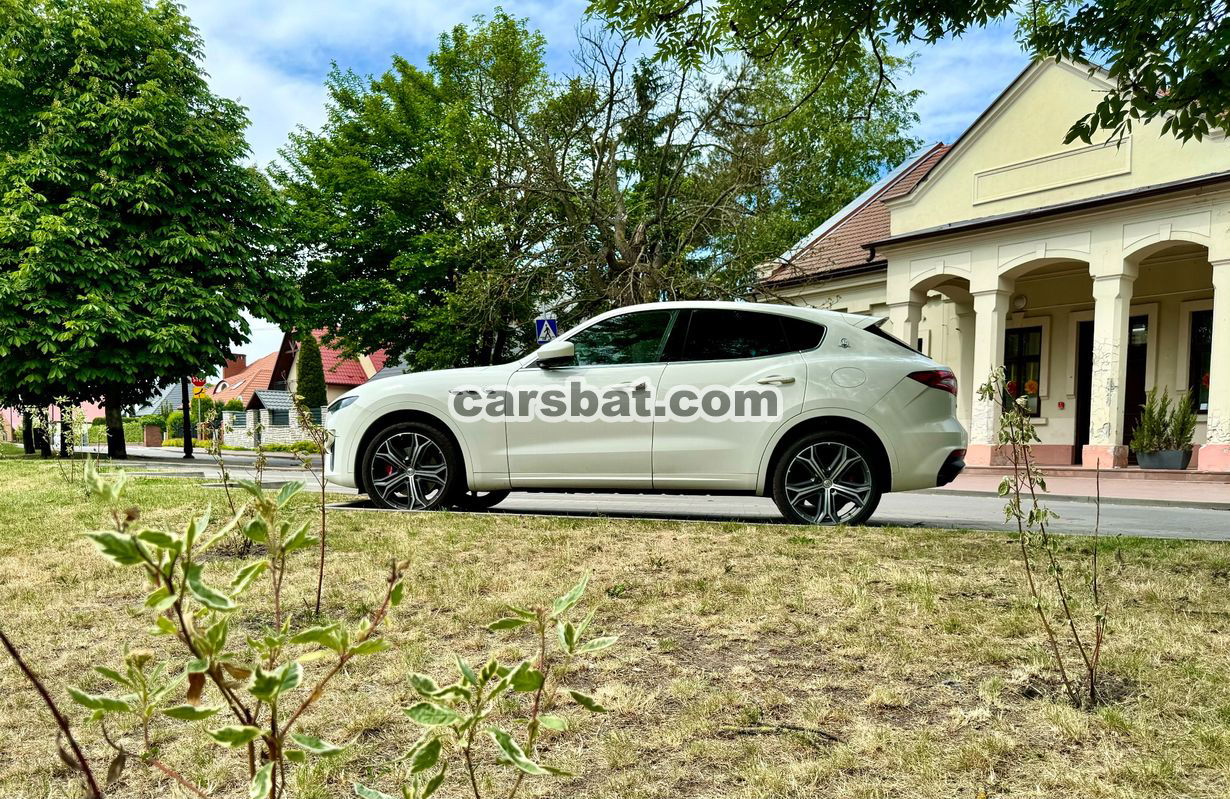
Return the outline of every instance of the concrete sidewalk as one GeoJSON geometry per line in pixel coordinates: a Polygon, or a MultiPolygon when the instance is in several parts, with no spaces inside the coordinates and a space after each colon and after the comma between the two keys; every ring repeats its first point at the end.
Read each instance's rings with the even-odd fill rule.
{"type": "MultiPolygon", "coordinates": [[[[1100,481],[1100,491],[1103,504],[1132,505],[1176,505],[1186,508],[1230,510],[1230,482],[1196,482],[1179,479],[1122,479],[1108,478],[1104,473],[1100,481]]],[[[1046,479],[1047,491],[1045,501],[1057,500],[1093,502],[1099,487],[1094,476],[1070,476],[1048,475],[1046,479]]],[[[960,496],[980,496],[996,493],[1004,475],[991,471],[974,470],[964,472],[950,485],[928,492],[960,496]]]]}

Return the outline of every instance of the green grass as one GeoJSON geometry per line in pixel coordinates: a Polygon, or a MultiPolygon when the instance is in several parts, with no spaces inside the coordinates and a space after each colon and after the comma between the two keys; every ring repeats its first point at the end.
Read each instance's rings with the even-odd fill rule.
{"type": "MultiPolygon", "coordinates": [[[[345,797],[354,778],[395,793],[384,772],[417,736],[400,711],[414,696],[405,678],[412,669],[448,679],[453,652],[475,661],[493,650],[509,660],[528,651],[515,635],[484,630],[506,603],[529,605],[549,600],[590,570],[594,574],[584,608],[597,607],[595,631],[622,635],[617,645],[577,674],[611,713],[593,717],[565,707],[576,729],[546,740],[542,760],[578,773],[575,778],[526,781],[523,795],[609,799],[736,797],[742,799],[916,797],[1223,797],[1230,794],[1230,585],[1230,549],[1221,544],[1126,540],[1103,580],[1111,602],[1111,630],[1105,661],[1115,698],[1092,712],[1071,709],[1062,701],[1023,585],[1014,540],[1003,534],[872,528],[825,530],[785,526],[434,514],[332,513],[326,614],[356,622],[377,598],[388,558],[410,558],[407,596],[387,631],[395,649],[352,665],[310,716],[305,731],[352,745],[339,759],[297,772],[295,797],[345,797]],[[839,744],[777,726],[819,727],[843,739],[839,744]]],[[[107,565],[80,534],[101,524],[104,508],[61,480],[53,464],[0,460],[0,622],[65,704],[89,753],[104,758],[98,730],[66,700],[66,685],[104,690],[89,666],[117,662],[125,645],[172,652],[166,640],[147,637],[149,618],[136,609],[146,589],[132,572],[107,565]]],[[[64,796],[73,788],[55,755],[55,734],[37,698],[12,665],[0,660],[0,797],[64,796]]],[[[177,528],[204,505],[226,506],[222,491],[179,480],[135,480],[127,497],[149,525],[177,528]]],[[[216,797],[242,796],[239,759],[230,751],[164,734],[162,756],[216,797]]],[[[172,788],[154,772],[135,764],[114,791],[116,797],[172,796],[172,788]]],[[[296,555],[285,593],[300,610],[314,587],[314,553],[296,555]]],[[[1068,562],[1079,563],[1090,542],[1074,538],[1063,550],[1068,562]]],[[[439,796],[468,795],[457,773],[439,796]]],[[[233,555],[207,568],[223,575],[239,566],[233,555]]],[[[242,618],[243,633],[259,631],[261,617],[242,618]]],[[[303,497],[295,512],[310,517],[311,498],[303,497]]]]}

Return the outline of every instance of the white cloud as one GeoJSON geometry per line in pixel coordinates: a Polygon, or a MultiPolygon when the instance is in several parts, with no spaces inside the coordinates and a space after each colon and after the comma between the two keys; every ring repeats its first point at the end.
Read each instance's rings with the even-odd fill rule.
{"type": "Polygon", "coordinates": [[[917,53],[914,73],[899,84],[902,89],[922,89],[925,93],[915,106],[921,120],[915,134],[928,142],[941,141],[952,143],[1028,64],[1029,58],[1013,39],[1013,24],[1009,21],[967,32],[961,39],[945,39],[933,45],[922,45],[909,49],[917,53]]]}

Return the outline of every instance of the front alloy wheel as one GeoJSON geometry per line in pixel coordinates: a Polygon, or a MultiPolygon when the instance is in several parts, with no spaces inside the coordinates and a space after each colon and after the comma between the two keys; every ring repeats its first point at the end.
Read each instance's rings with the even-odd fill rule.
{"type": "Polygon", "coordinates": [[[805,437],[787,450],[774,473],[773,498],[784,516],[791,522],[822,525],[861,524],[869,518],[878,504],[882,491],[866,445],[854,437],[836,433],[821,433],[805,437]]]}
{"type": "Polygon", "coordinates": [[[456,470],[450,442],[434,428],[416,423],[402,423],[387,429],[372,442],[365,458],[365,486],[370,499],[380,507],[407,510],[426,510],[441,507],[449,493],[456,470]]]}

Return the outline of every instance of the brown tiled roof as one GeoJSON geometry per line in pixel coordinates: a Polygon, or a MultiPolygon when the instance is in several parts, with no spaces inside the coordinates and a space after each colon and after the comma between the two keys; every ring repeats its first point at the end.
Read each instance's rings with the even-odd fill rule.
{"type": "Polygon", "coordinates": [[[884,205],[884,200],[903,195],[911,189],[929,172],[948,149],[943,144],[937,144],[920,156],[909,166],[852,210],[845,211],[845,216],[799,250],[788,260],[784,260],[763,279],[768,284],[791,282],[830,272],[880,263],[873,260],[874,254],[863,248],[865,244],[887,237],[890,233],[889,211],[884,205]]]}
{"type": "Polygon", "coordinates": [[[216,388],[211,396],[214,401],[222,403],[237,398],[246,403],[252,397],[255,390],[265,390],[270,388],[274,368],[277,360],[278,352],[275,351],[255,361],[242,371],[220,382],[219,386],[224,383],[226,388],[216,388]]]}

